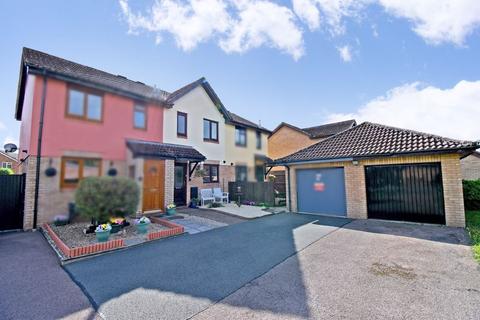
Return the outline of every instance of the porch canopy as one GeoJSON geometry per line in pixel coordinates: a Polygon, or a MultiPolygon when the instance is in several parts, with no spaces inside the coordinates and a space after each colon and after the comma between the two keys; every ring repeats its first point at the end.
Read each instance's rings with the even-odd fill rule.
{"type": "Polygon", "coordinates": [[[206,157],[194,148],[190,146],[174,144],[153,142],[141,140],[129,140],[127,142],[127,146],[132,153],[134,158],[142,157],[146,158],[165,159],[169,159],[177,161],[201,162],[206,160],[206,157]]]}

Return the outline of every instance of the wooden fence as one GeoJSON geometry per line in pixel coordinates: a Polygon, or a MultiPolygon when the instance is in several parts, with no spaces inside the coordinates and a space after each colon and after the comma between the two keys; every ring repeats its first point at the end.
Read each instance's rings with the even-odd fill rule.
{"type": "Polygon", "coordinates": [[[273,206],[275,198],[274,187],[274,182],[229,182],[229,191],[230,201],[237,201],[239,195],[242,202],[247,201],[252,201],[256,203],[264,203],[273,206]],[[240,186],[240,194],[238,191],[240,186]]]}

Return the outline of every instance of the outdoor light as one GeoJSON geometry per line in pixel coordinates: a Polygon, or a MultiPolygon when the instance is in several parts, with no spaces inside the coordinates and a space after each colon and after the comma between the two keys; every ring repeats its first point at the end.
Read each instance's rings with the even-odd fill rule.
{"type": "Polygon", "coordinates": [[[354,166],[358,166],[359,163],[358,160],[353,160],[352,163],[354,166]]]}

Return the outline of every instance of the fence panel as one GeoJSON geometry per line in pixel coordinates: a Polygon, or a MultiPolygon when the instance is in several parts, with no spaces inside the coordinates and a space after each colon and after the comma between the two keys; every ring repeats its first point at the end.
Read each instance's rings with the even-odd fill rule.
{"type": "Polygon", "coordinates": [[[271,206],[275,205],[274,204],[274,200],[275,196],[274,191],[274,182],[229,182],[229,193],[231,201],[237,201],[239,196],[242,202],[245,201],[252,201],[256,203],[265,203],[271,206]],[[240,194],[238,191],[240,186],[240,194]]]}

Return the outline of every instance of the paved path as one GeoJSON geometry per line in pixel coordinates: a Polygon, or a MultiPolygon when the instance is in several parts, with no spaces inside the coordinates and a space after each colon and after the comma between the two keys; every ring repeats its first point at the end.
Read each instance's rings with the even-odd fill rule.
{"type": "Polygon", "coordinates": [[[473,259],[464,230],[451,228],[375,221],[357,220],[326,236],[229,296],[196,316],[194,320],[217,319],[351,319],[413,319],[480,320],[480,267],[473,259]]]}
{"type": "Polygon", "coordinates": [[[318,217],[292,214],[280,214],[275,216],[266,217],[204,232],[155,242],[89,259],[68,264],[66,268],[72,276],[85,290],[97,305],[100,313],[108,319],[183,319],[191,317],[232,293],[251,281],[267,272],[273,267],[349,221],[348,219],[320,218],[323,224],[314,224],[318,217]]]}
{"type": "Polygon", "coordinates": [[[68,275],[62,268],[52,250],[39,232],[30,232],[22,233],[8,233],[0,234],[0,319],[90,319],[95,317],[95,313],[88,300],[77,285],[73,283],[68,275]]]}
{"type": "Polygon", "coordinates": [[[223,207],[211,208],[209,209],[216,211],[239,217],[246,219],[253,219],[269,215],[273,213],[287,212],[284,207],[274,207],[267,211],[262,209],[260,206],[253,206],[245,205],[239,206],[232,202],[227,204],[223,203],[223,207]]]}

